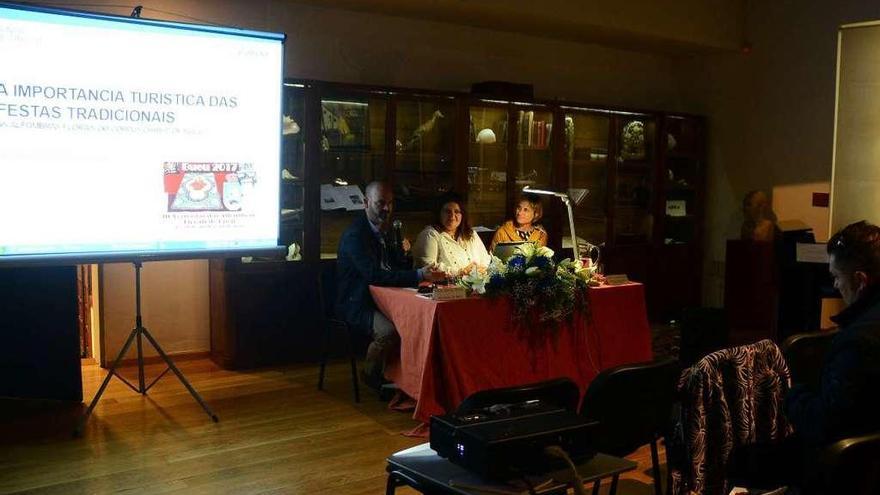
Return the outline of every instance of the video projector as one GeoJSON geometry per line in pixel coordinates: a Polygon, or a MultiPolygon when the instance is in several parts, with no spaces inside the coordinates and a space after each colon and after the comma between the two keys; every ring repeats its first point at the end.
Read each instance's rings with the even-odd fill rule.
{"type": "Polygon", "coordinates": [[[570,410],[538,400],[530,400],[521,403],[511,404],[500,404],[462,414],[449,414],[441,416],[432,416],[430,420],[430,446],[441,456],[471,471],[491,479],[508,479],[526,474],[540,474],[567,467],[564,461],[543,453],[546,446],[558,446],[565,450],[576,464],[593,456],[591,435],[598,423],[586,420],[570,410]]]}

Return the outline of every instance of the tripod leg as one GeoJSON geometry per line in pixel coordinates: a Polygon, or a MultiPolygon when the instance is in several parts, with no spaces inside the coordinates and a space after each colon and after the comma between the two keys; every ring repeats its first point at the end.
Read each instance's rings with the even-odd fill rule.
{"type": "Polygon", "coordinates": [[[207,414],[211,417],[214,422],[218,422],[220,420],[217,416],[209,407],[198,393],[191,385],[159,345],[146,328],[142,328],[142,332],[151,344],[156,350],[168,366],[176,375],[181,382],[187,389],[196,401],[200,404],[207,414]]]}
{"type": "Polygon", "coordinates": [[[138,367],[139,387],[138,391],[143,395],[146,395],[146,391],[144,379],[144,368],[142,348],[142,341],[140,331],[137,336],[137,353],[138,367]]]}
{"type": "Polygon", "coordinates": [[[74,436],[79,436],[81,435],[86,422],[102,395],[109,382],[113,376],[120,362],[130,347],[135,337],[139,337],[140,328],[134,328],[131,332],[113,363],[108,371],[108,373],[98,391],[84,414],[80,418],[74,431],[74,436]]]}

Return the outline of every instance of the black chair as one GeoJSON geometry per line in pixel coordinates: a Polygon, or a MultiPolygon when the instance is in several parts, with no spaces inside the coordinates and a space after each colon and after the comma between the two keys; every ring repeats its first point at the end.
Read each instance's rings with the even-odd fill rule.
{"type": "Polygon", "coordinates": [[[792,381],[796,383],[802,383],[815,388],[819,386],[820,382],[822,364],[826,353],[830,348],[833,337],[837,334],[837,330],[830,331],[803,333],[790,336],[784,341],[781,347],[783,354],[791,372],[792,381]]]}
{"type": "Polygon", "coordinates": [[[620,457],[630,454],[645,444],[651,444],[652,470],[655,494],[662,495],[662,488],[657,440],[667,437],[676,395],[676,387],[680,372],[678,362],[672,358],[662,361],[619,366],[601,372],[587,389],[581,408],[581,416],[599,422],[595,437],[595,447],[597,451],[620,457]]]}
{"type": "Polygon", "coordinates": [[[823,460],[824,486],[824,493],[838,493],[852,495],[869,495],[880,493],[880,431],[871,434],[849,438],[838,441],[826,448],[823,460]]]}
{"type": "Polygon", "coordinates": [[[564,377],[551,380],[518,386],[480,391],[470,395],[456,408],[456,415],[463,415],[499,404],[516,404],[531,400],[538,400],[576,412],[580,394],[576,384],[569,379],[564,377]]]}
{"type": "MultiPolygon", "coordinates": [[[[820,493],[843,493],[856,495],[880,493],[880,431],[869,434],[840,440],[826,447],[822,453],[820,470],[822,485],[820,493]]],[[[838,330],[831,331],[812,332],[793,335],[786,339],[782,346],[782,351],[791,372],[793,381],[817,388],[820,386],[822,363],[838,330]]]]}
{"type": "Polygon", "coordinates": [[[318,272],[317,281],[320,316],[320,326],[322,333],[322,348],[318,386],[318,390],[324,390],[324,380],[326,366],[332,342],[341,335],[344,342],[351,367],[352,388],[355,402],[360,402],[360,395],[356,359],[357,339],[349,325],[344,321],[334,317],[335,285],[335,263],[322,265],[318,272]]]}

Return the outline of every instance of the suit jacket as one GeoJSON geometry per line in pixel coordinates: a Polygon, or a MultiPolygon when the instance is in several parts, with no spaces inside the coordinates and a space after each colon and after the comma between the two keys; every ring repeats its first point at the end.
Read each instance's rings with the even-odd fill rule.
{"type": "Polygon", "coordinates": [[[388,286],[417,286],[419,282],[419,274],[417,270],[401,268],[399,257],[392,256],[389,240],[386,238],[387,259],[391,269],[383,268],[381,261],[383,248],[373,231],[365,214],[353,221],[343,234],[339,244],[337,256],[337,289],[336,314],[354,328],[368,335],[372,332],[373,313],[376,308],[369,291],[369,285],[388,286]]]}
{"type": "Polygon", "coordinates": [[[672,473],[673,493],[724,495],[730,491],[726,477],[730,453],[735,447],[760,443],[771,443],[785,438],[791,430],[782,412],[782,403],[789,387],[790,375],[787,365],[777,346],[767,339],[753,344],[721,350],[710,354],[683,372],[678,385],[681,399],[680,422],[677,426],[676,437],[668,441],[678,444],[678,450],[667,446],[668,458],[677,458],[672,473]]]}
{"type": "Polygon", "coordinates": [[[795,428],[795,432],[807,445],[818,447],[846,437],[855,436],[880,430],[880,395],[877,388],[880,383],[880,287],[876,287],[832,319],[840,325],[840,332],[833,338],[830,349],[824,359],[819,390],[811,390],[805,385],[798,385],[793,388],[786,399],[786,413],[795,428]]]}

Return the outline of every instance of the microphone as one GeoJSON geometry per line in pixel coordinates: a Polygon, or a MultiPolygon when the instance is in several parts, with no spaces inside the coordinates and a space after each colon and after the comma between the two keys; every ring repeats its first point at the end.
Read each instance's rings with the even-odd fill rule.
{"type": "Polygon", "coordinates": [[[402,230],[402,221],[395,219],[392,224],[392,241],[394,246],[398,253],[403,253],[403,247],[402,243],[403,239],[402,230]]]}

